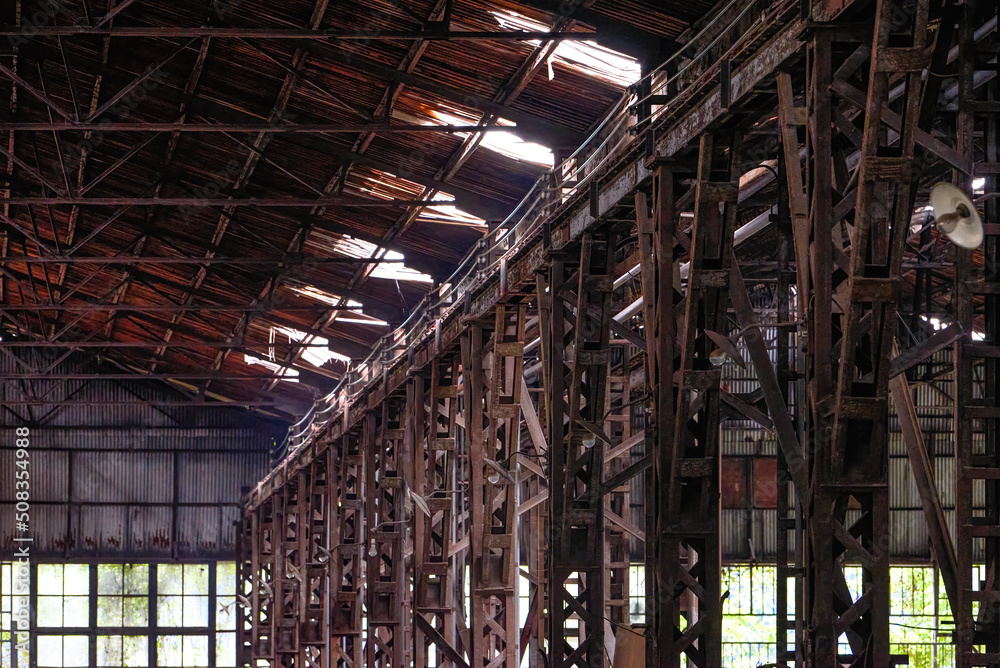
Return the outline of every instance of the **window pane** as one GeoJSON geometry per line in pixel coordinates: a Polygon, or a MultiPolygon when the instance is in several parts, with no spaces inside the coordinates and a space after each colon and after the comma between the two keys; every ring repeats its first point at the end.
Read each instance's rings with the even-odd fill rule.
{"type": "Polygon", "coordinates": [[[148,636],[125,636],[123,639],[123,652],[124,662],[126,666],[139,668],[148,666],[148,636]]]}
{"type": "Polygon", "coordinates": [[[208,566],[203,564],[188,564],[184,566],[184,594],[189,595],[199,595],[206,596],[208,593],[208,566]]]}
{"type": "Polygon", "coordinates": [[[62,565],[39,564],[37,568],[37,574],[38,582],[37,586],[39,595],[62,595],[63,591],[63,570],[62,565]]]}
{"type": "Polygon", "coordinates": [[[216,626],[217,630],[235,630],[236,626],[236,620],[239,610],[235,603],[235,599],[228,597],[217,597],[216,626]]]}
{"type": "Polygon", "coordinates": [[[111,626],[118,627],[122,626],[122,599],[118,597],[99,596],[97,602],[97,622],[98,626],[111,626]]]}
{"type": "Polygon", "coordinates": [[[39,596],[37,599],[37,610],[36,617],[38,626],[43,628],[48,627],[58,627],[62,626],[62,598],[54,596],[39,596]]]}
{"type": "Polygon", "coordinates": [[[236,633],[217,633],[216,638],[216,664],[218,668],[231,668],[236,666],[236,633]]]}
{"type": "Polygon", "coordinates": [[[208,666],[208,636],[183,636],[183,656],[185,668],[200,668],[208,666]]]}
{"type": "Polygon", "coordinates": [[[72,627],[81,628],[90,626],[89,617],[89,596],[68,596],[64,598],[63,622],[66,627],[72,627]]]}
{"type": "Polygon", "coordinates": [[[123,579],[122,566],[115,564],[102,564],[98,566],[98,594],[122,594],[123,588],[123,579]]]}
{"type": "Polygon", "coordinates": [[[88,565],[82,564],[68,564],[64,566],[64,594],[68,595],[85,596],[89,595],[90,570],[88,565]]]}
{"type": "Polygon", "coordinates": [[[157,640],[157,665],[164,667],[174,667],[181,666],[183,661],[182,656],[182,636],[159,636],[157,640]]]}
{"type": "Polygon", "coordinates": [[[221,562],[216,565],[216,591],[218,595],[228,596],[232,596],[236,594],[236,566],[235,562],[221,562]]]}
{"type": "Polygon", "coordinates": [[[89,640],[87,636],[65,636],[63,644],[63,667],[86,668],[89,664],[89,640]]]}
{"type": "Polygon", "coordinates": [[[123,626],[144,626],[148,625],[148,599],[144,597],[127,597],[123,599],[123,626]]]}
{"type": "Polygon", "coordinates": [[[97,663],[100,668],[109,667],[117,667],[123,665],[122,647],[122,640],[121,636],[97,636],[97,663]]]}
{"type": "Polygon", "coordinates": [[[183,605],[181,596],[158,596],[157,619],[159,626],[164,627],[176,627],[182,625],[182,621],[183,605]]]}
{"type": "Polygon", "coordinates": [[[203,627],[208,625],[208,596],[184,596],[184,604],[183,622],[184,626],[203,627]]]}
{"type": "Polygon", "coordinates": [[[62,636],[37,636],[37,664],[39,668],[62,667],[62,636]]]}
{"type": "Polygon", "coordinates": [[[178,564],[160,564],[156,566],[157,576],[157,593],[160,595],[171,595],[183,593],[183,566],[178,564]]]}
{"type": "Polygon", "coordinates": [[[135,564],[124,566],[124,593],[127,595],[145,595],[148,593],[149,573],[149,566],[145,564],[135,564]]]}

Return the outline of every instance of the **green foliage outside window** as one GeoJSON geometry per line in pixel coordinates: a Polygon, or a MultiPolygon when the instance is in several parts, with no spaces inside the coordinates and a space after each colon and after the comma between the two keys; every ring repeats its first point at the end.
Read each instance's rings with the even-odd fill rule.
{"type": "MultiPolygon", "coordinates": [[[[237,583],[235,562],[189,564],[40,564],[33,566],[35,623],[31,635],[38,668],[233,668],[236,664],[236,627],[239,614],[235,601],[237,583]]],[[[18,651],[16,666],[12,666],[15,645],[10,630],[12,620],[11,563],[0,564],[0,668],[28,668],[29,657],[18,651]]]]}

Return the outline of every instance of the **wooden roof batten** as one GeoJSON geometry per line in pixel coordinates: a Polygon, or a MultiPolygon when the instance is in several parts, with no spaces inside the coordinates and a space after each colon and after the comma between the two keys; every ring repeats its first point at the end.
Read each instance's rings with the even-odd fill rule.
{"type": "Polygon", "coordinates": [[[66,360],[84,351],[114,374],[165,382],[176,375],[196,402],[208,394],[253,404],[259,384],[236,380],[248,376],[289,397],[281,409],[260,407],[282,418],[302,414],[347,368],[337,361],[318,369],[300,358],[318,336],[334,350],[360,359],[381,331],[342,315],[358,311],[398,325],[429,286],[379,278],[404,265],[440,281],[447,277],[488,228],[443,226],[422,215],[427,206],[453,198],[455,207],[485,221],[502,220],[522,199],[544,168],[481,147],[485,133],[507,131],[555,150],[576,148],[621,97],[621,86],[555,63],[553,80],[540,74],[562,41],[597,41],[650,61],[712,2],[632,9],[610,1],[559,12],[540,2],[496,2],[494,11],[525,15],[550,27],[513,34],[480,7],[459,2],[365,2],[334,8],[325,1],[281,5],[262,0],[226,4],[219,13],[198,0],[164,3],[154,0],[68,0],[41,25],[18,24],[21,15],[5,17],[0,29],[12,51],[0,54],[0,82],[10,93],[11,111],[0,115],[5,173],[0,220],[5,231],[0,257],[0,294],[5,344],[56,350],[66,360]],[[399,123],[393,115],[412,117],[417,99],[472,115],[466,125],[399,123]],[[327,242],[342,237],[372,245],[371,256],[356,257],[327,242]],[[341,298],[336,304],[317,303],[289,288],[312,285],[341,298]],[[413,194],[391,198],[368,188],[386,177],[413,194]],[[278,372],[247,364],[235,352],[276,361],[278,372]],[[274,340],[276,326],[306,334],[302,341],[274,340]],[[455,59],[452,50],[475,43],[474,59],[455,59]],[[564,107],[567,89],[582,97],[570,112],[564,107]],[[279,380],[292,367],[301,374],[296,385],[279,380]],[[626,50],[630,30],[640,47],[626,50]]]}

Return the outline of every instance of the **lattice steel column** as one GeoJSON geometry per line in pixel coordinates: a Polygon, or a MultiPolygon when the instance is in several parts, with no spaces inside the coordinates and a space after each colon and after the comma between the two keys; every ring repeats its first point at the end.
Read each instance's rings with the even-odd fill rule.
{"type": "MultiPolygon", "coordinates": [[[[954,248],[956,273],[953,300],[956,319],[966,332],[981,331],[985,340],[960,339],[955,348],[956,380],[955,404],[956,508],[956,552],[958,560],[959,600],[955,614],[958,667],[1000,666],[1000,377],[1000,262],[1000,228],[994,223],[1000,219],[1000,210],[995,199],[985,202],[986,239],[983,250],[983,266],[978,265],[973,251],[954,248]],[[983,653],[976,652],[973,646],[981,646],[983,653]]],[[[973,173],[984,179],[983,193],[997,193],[1000,167],[1000,93],[995,79],[977,89],[975,82],[976,70],[996,70],[997,44],[995,36],[985,44],[976,43],[974,29],[998,13],[995,1],[971,0],[964,5],[959,40],[958,150],[973,164],[973,173]]],[[[957,172],[956,184],[972,194],[971,178],[957,172]]]]}
{"type": "Polygon", "coordinates": [[[377,424],[374,411],[365,417],[364,434],[368,465],[366,489],[368,544],[368,556],[365,580],[368,626],[365,647],[365,665],[370,668],[399,668],[404,665],[405,650],[404,609],[405,594],[403,538],[405,519],[404,493],[400,456],[403,446],[405,426],[405,398],[391,395],[383,401],[379,410],[381,417],[377,424]]]}
{"type": "Polygon", "coordinates": [[[357,429],[340,437],[336,446],[328,448],[330,471],[339,470],[337,477],[330,475],[331,499],[333,514],[330,525],[330,650],[330,665],[339,668],[360,668],[362,664],[362,619],[363,585],[362,572],[367,548],[365,544],[364,463],[365,452],[362,446],[361,430],[357,429]]]}
{"type": "MultiPolygon", "coordinates": [[[[605,498],[605,560],[608,570],[605,580],[606,625],[605,632],[614,634],[617,625],[630,624],[629,605],[629,576],[631,540],[641,532],[630,520],[630,507],[629,481],[615,489],[609,490],[605,498]]],[[[629,465],[632,438],[632,422],[631,345],[628,340],[618,339],[610,349],[608,377],[605,400],[606,414],[601,427],[608,440],[606,444],[604,479],[609,480],[622,473],[629,465]]]]}
{"type": "Polygon", "coordinates": [[[645,193],[639,192],[635,196],[638,234],[642,271],[641,277],[644,300],[643,320],[646,343],[646,382],[650,398],[645,427],[646,451],[651,460],[651,469],[646,475],[646,533],[645,556],[647,648],[647,665],[667,665],[672,660],[675,664],[673,645],[680,612],[679,604],[673,593],[673,564],[660,556],[670,553],[669,537],[665,529],[669,523],[669,491],[667,487],[673,456],[675,390],[673,381],[675,365],[674,340],[675,320],[674,316],[675,290],[674,282],[676,217],[674,191],[674,172],[670,161],[654,159],[648,164],[653,174],[652,196],[653,212],[651,216],[645,193]]]}
{"type": "Polygon", "coordinates": [[[550,667],[582,665],[598,668],[606,665],[605,632],[604,495],[603,478],[605,443],[601,437],[607,392],[611,307],[614,272],[615,235],[609,231],[585,235],[581,241],[580,259],[576,274],[575,318],[562,298],[566,280],[562,259],[553,260],[549,285],[551,304],[549,347],[551,351],[549,436],[550,496],[550,667]],[[566,346],[566,321],[574,319],[572,346],[566,346]],[[576,619],[576,629],[566,623],[576,619]]]}
{"type": "MultiPolygon", "coordinates": [[[[257,547],[255,543],[255,527],[258,522],[260,506],[250,511],[244,510],[239,523],[237,574],[237,594],[246,597],[251,595],[255,574],[254,566],[257,559],[257,547]]],[[[252,605],[239,602],[236,608],[237,666],[251,666],[253,661],[253,614],[252,605]]],[[[246,598],[247,603],[251,600],[246,598]]]]}
{"type": "Polygon", "coordinates": [[[456,665],[454,610],[454,567],[450,553],[454,536],[456,482],[455,475],[458,386],[461,370],[458,355],[449,355],[431,362],[430,385],[425,397],[425,378],[419,375],[415,380],[413,400],[422,412],[429,402],[430,412],[419,419],[425,429],[424,438],[414,455],[414,494],[418,495],[427,508],[415,510],[414,554],[415,558],[414,601],[415,667],[420,668],[432,665],[448,668],[456,665]]]}
{"type": "Polygon", "coordinates": [[[270,497],[256,508],[251,518],[252,524],[251,529],[252,535],[250,575],[249,587],[250,615],[252,626],[250,633],[250,665],[256,666],[260,660],[267,660],[269,665],[274,656],[273,646],[274,630],[274,611],[276,603],[274,599],[275,559],[275,551],[279,538],[276,528],[275,497],[270,497]]]}
{"type": "Polygon", "coordinates": [[[326,457],[316,457],[309,465],[308,470],[299,474],[303,482],[300,498],[302,528],[298,552],[299,562],[297,573],[300,584],[299,622],[300,644],[299,665],[305,668],[326,668],[325,656],[328,646],[328,553],[326,549],[327,527],[330,516],[327,479],[328,471],[326,457]]]}
{"type": "Polygon", "coordinates": [[[300,476],[289,476],[277,494],[275,520],[278,541],[276,545],[273,589],[275,597],[274,620],[274,647],[275,665],[284,668],[294,667],[299,651],[299,625],[300,581],[292,576],[297,572],[296,564],[301,528],[299,498],[301,490],[300,476]]]}
{"type": "Polygon", "coordinates": [[[499,305],[496,310],[493,333],[488,342],[481,327],[473,323],[462,343],[463,364],[466,398],[465,419],[471,476],[469,485],[471,598],[469,633],[471,664],[477,666],[516,668],[519,664],[519,631],[516,606],[518,553],[515,538],[517,487],[508,468],[512,469],[520,430],[520,395],[524,342],[525,306],[499,305]],[[484,372],[488,360],[489,376],[484,372]]]}
{"type": "Polygon", "coordinates": [[[706,332],[722,333],[725,329],[740,171],[740,139],[738,135],[717,146],[712,135],[702,135],[694,191],[694,219],[691,230],[687,286],[684,295],[682,320],[678,324],[675,346],[679,356],[680,385],[677,391],[673,444],[667,479],[668,501],[666,518],[661,519],[665,551],[659,555],[669,573],[666,584],[679,605],[683,591],[688,593],[684,628],[679,623],[679,609],[672,612],[675,629],[672,650],[660,659],[665,666],[683,666],[683,655],[698,668],[718,668],[721,664],[721,574],[719,482],[720,457],[719,436],[721,370],[710,361],[716,346],[706,332]]]}
{"type": "MultiPolygon", "coordinates": [[[[930,64],[931,49],[928,43],[928,0],[919,0],[901,14],[891,0],[880,0],[876,5],[856,196],[846,292],[838,302],[843,306],[838,377],[832,396],[813,395],[815,427],[810,528],[812,553],[811,576],[812,663],[817,668],[832,668],[848,661],[856,665],[889,666],[889,527],[887,430],[888,372],[897,319],[901,262],[913,205],[915,131],[919,128],[922,71],[930,64]],[[889,76],[898,77],[905,91],[898,104],[899,137],[889,135],[885,126],[890,124],[889,76]],[[863,571],[860,595],[856,599],[843,579],[843,561],[859,562],[863,571]],[[851,644],[851,656],[838,656],[838,638],[846,633],[851,644]],[[852,506],[860,512],[856,519],[847,513],[852,506]]],[[[827,259],[832,220],[830,202],[816,197],[829,194],[831,125],[828,100],[817,103],[815,115],[816,150],[811,158],[816,186],[813,211],[815,244],[827,259]]],[[[833,313],[835,304],[817,289],[813,294],[814,316],[833,313]]],[[[830,68],[814,72],[813,90],[819,95],[831,89],[830,68]]],[[[828,367],[828,360],[814,350],[813,368],[817,376],[828,367]]],[[[831,275],[814,261],[814,279],[831,275]]],[[[829,63],[829,51],[816,54],[817,62],[829,63]]],[[[815,330],[829,337],[823,324],[814,323],[815,330]]],[[[816,49],[830,49],[829,42],[816,42],[816,49]]],[[[843,93],[850,88],[842,83],[833,89],[843,93]]]]}

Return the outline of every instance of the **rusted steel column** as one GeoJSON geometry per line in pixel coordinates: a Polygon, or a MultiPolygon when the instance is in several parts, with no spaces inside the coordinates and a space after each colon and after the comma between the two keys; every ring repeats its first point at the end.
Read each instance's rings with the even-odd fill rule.
{"type": "Polygon", "coordinates": [[[255,508],[251,520],[251,542],[249,582],[244,581],[244,587],[249,586],[250,617],[254,622],[250,631],[250,640],[249,653],[251,660],[250,665],[256,665],[261,660],[269,660],[274,658],[272,639],[274,635],[274,581],[275,547],[278,540],[275,524],[274,496],[255,508]]]}
{"type": "Polygon", "coordinates": [[[319,668],[325,666],[329,644],[328,595],[328,551],[326,546],[330,507],[328,502],[327,467],[327,457],[317,456],[301,474],[305,481],[300,497],[302,532],[300,536],[296,577],[300,580],[299,626],[300,640],[299,664],[310,668],[319,668]]]}
{"type": "MultiPolygon", "coordinates": [[[[629,574],[632,541],[645,539],[645,533],[631,522],[630,485],[635,483],[628,481],[605,495],[605,562],[608,568],[605,580],[606,645],[612,658],[616,632],[620,625],[630,625],[629,606],[629,574]]],[[[624,471],[631,462],[633,390],[631,373],[634,347],[628,340],[617,339],[610,346],[608,377],[605,400],[606,414],[601,427],[607,438],[603,477],[608,481],[624,471]]]]}
{"type": "Polygon", "coordinates": [[[456,488],[455,479],[458,384],[461,371],[458,354],[433,360],[428,387],[424,376],[415,377],[413,402],[420,415],[414,417],[414,429],[421,429],[421,438],[414,453],[414,493],[419,499],[414,510],[414,630],[415,646],[414,667],[421,668],[431,665],[449,668],[457,665],[452,656],[461,654],[456,650],[456,627],[454,623],[454,569],[451,551],[454,536],[456,488]]]}
{"type": "MultiPolygon", "coordinates": [[[[239,524],[237,574],[237,594],[242,595],[246,592],[250,592],[254,582],[254,566],[257,548],[254,541],[254,529],[255,521],[260,512],[260,507],[250,510],[244,509],[239,524]]],[[[252,624],[253,616],[249,597],[243,601],[238,601],[236,608],[237,624],[236,628],[237,640],[237,666],[251,666],[253,661],[252,640],[253,629],[252,624]]]]}
{"type": "Polygon", "coordinates": [[[611,306],[614,266],[615,235],[609,231],[585,235],[581,242],[576,284],[576,304],[564,304],[565,270],[562,260],[553,261],[549,286],[552,309],[548,336],[551,361],[549,396],[552,408],[549,418],[550,514],[550,667],[581,665],[600,668],[606,665],[605,631],[604,496],[603,480],[605,443],[602,427],[607,391],[611,306]],[[572,347],[566,347],[566,322],[573,318],[572,347]],[[575,305],[575,315],[568,309],[575,305]],[[568,388],[564,379],[569,376],[568,388]]]}
{"type": "Polygon", "coordinates": [[[549,552],[548,548],[549,490],[548,471],[543,469],[549,455],[551,410],[551,355],[550,324],[552,316],[552,300],[549,296],[549,283],[544,271],[536,275],[536,289],[535,302],[538,314],[539,361],[541,368],[541,387],[533,402],[530,395],[526,396],[528,404],[537,408],[533,452],[537,457],[541,473],[530,481],[528,498],[532,503],[536,498],[540,501],[530,512],[528,528],[528,567],[534,578],[530,586],[531,592],[529,618],[533,615],[531,620],[528,648],[522,647],[522,653],[526,651],[530,653],[529,665],[533,667],[540,664],[540,657],[547,657],[546,639],[549,628],[548,616],[549,608],[548,602],[550,590],[548,572],[549,552]]]}
{"type": "MultiPolygon", "coordinates": [[[[952,299],[956,320],[966,332],[980,331],[985,340],[960,339],[955,346],[955,368],[956,546],[958,578],[958,604],[955,609],[958,667],[1000,666],[1000,392],[998,338],[1000,334],[999,230],[995,224],[987,224],[982,266],[976,263],[975,252],[955,247],[955,281],[952,299]],[[982,570],[973,571],[976,564],[983,564],[982,570]]],[[[986,63],[996,56],[995,39],[991,53],[974,39],[976,23],[997,15],[997,3],[980,0],[966,2],[959,24],[958,150],[973,163],[973,171],[983,176],[985,193],[998,193],[997,167],[1000,163],[998,118],[1000,114],[1000,95],[996,79],[978,88],[974,84],[975,71],[995,67],[986,63]]],[[[986,201],[984,222],[996,223],[1000,210],[995,199],[986,201]]],[[[956,184],[972,195],[971,178],[956,171],[956,184]]]]}
{"type": "MultiPolygon", "coordinates": [[[[812,486],[809,507],[810,553],[808,594],[811,619],[811,664],[816,668],[833,668],[849,661],[856,665],[889,666],[892,660],[889,644],[889,529],[887,415],[889,367],[897,319],[901,263],[911,215],[917,166],[914,155],[922,90],[921,75],[930,62],[931,50],[927,42],[928,0],[919,0],[902,16],[890,0],[880,0],[875,8],[860,160],[855,178],[854,213],[849,257],[845,257],[840,230],[834,227],[831,166],[832,106],[830,90],[850,93],[845,79],[836,80],[831,58],[833,36],[819,31],[812,44],[814,68],[810,75],[812,153],[809,164],[813,176],[811,268],[812,291],[807,300],[810,336],[812,486]],[[899,78],[905,91],[899,103],[904,110],[898,139],[886,130],[890,76],[899,78]],[[859,596],[852,595],[844,578],[843,561],[860,563],[863,573],[859,596]],[[831,358],[827,351],[840,354],[832,388],[826,387],[831,358]],[[829,281],[835,268],[845,271],[848,281],[839,289],[829,281]],[[838,640],[845,633],[851,646],[850,658],[839,655],[838,640]],[[839,343],[829,314],[841,313],[839,343]]],[[[796,228],[796,244],[807,237],[796,228]]]]}
{"type": "Polygon", "coordinates": [[[405,592],[403,538],[406,520],[400,456],[403,446],[405,422],[405,398],[391,395],[365,417],[363,436],[367,455],[366,495],[367,539],[367,559],[365,579],[367,619],[367,632],[365,644],[365,665],[371,668],[399,668],[404,665],[405,652],[404,611],[405,592]]]}
{"type": "Polygon", "coordinates": [[[463,407],[470,467],[469,492],[470,603],[469,618],[469,665],[514,668],[519,664],[519,630],[516,609],[516,577],[518,562],[516,543],[516,480],[511,472],[516,470],[514,457],[519,437],[521,369],[523,355],[525,306],[499,305],[496,310],[492,335],[488,337],[479,323],[471,323],[462,344],[465,402],[463,407]]]}
{"type": "Polygon", "coordinates": [[[275,525],[277,540],[275,547],[275,559],[273,588],[275,599],[272,622],[275,666],[288,667],[294,666],[299,652],[299,625],[298,621],[299,597],[299,582],[291,576],[296,568],[299,534],[301,530],[299,506],[298,502],[301,480],[299,475],[289,474],[276,499],[275,525]]]}
{"type": "Polygon", "coordinates": [[[646,366],[647,386],[651,399],[646,418],[645,440],[647,453],[651,456],[651,469],[646,475],[646,523],[647,541],[645,547],[647,654],[647,665],[666,665],[673,653],[673,644],[680,613],[680,602],[673,596],[672,565],[662,556],[670,551],[665,530],[669,522],[668,491],[667,487],[673,454],[675,392],[674,381],[674,359],[675,319],[673,313],[675,290],[674,282],[676,213],[674,206],[674,171],[671,162],[661,160],[650,163],[653,171],[652,214],[645,193],[636,194],[637,222],[642,271],[641,279],[644,302],[643,318],[646,343],[646,366]]]}
{"type": "Polygon", "coordinates": [[[331,500],[333,515],[330,524],[330,614],[330,666],[340,668],[360,668],[362,661],[362,621],[363,583],[362,576],[365,550],[365,517],[364,490],[365,474],[361,430],[357,429],[340,437],[336,445],[328,449],[331,471],[336,467],[337,476],[330,475],[331,500]]]}
{"type": "Polygon", "coordinates": [[[710,361],[717,347],[707,332],[724,333],[726,318],[740,170],[740,136],[702,136],[694,192],[694,214],[689,247],[689,271],[675,343],[679,363],[674,432],[666,478],[666,514],[659,523],[665,550],[658,557],[667,572],[665,590],[672,591],[678,602],[686,596],[685,624],[676,624],[671,651],[661,653],[662,666],[682,666],[686,661],[700,668],[721,667],[721,571],[719,478],[720,472],[720,369],[710,361]]]}

